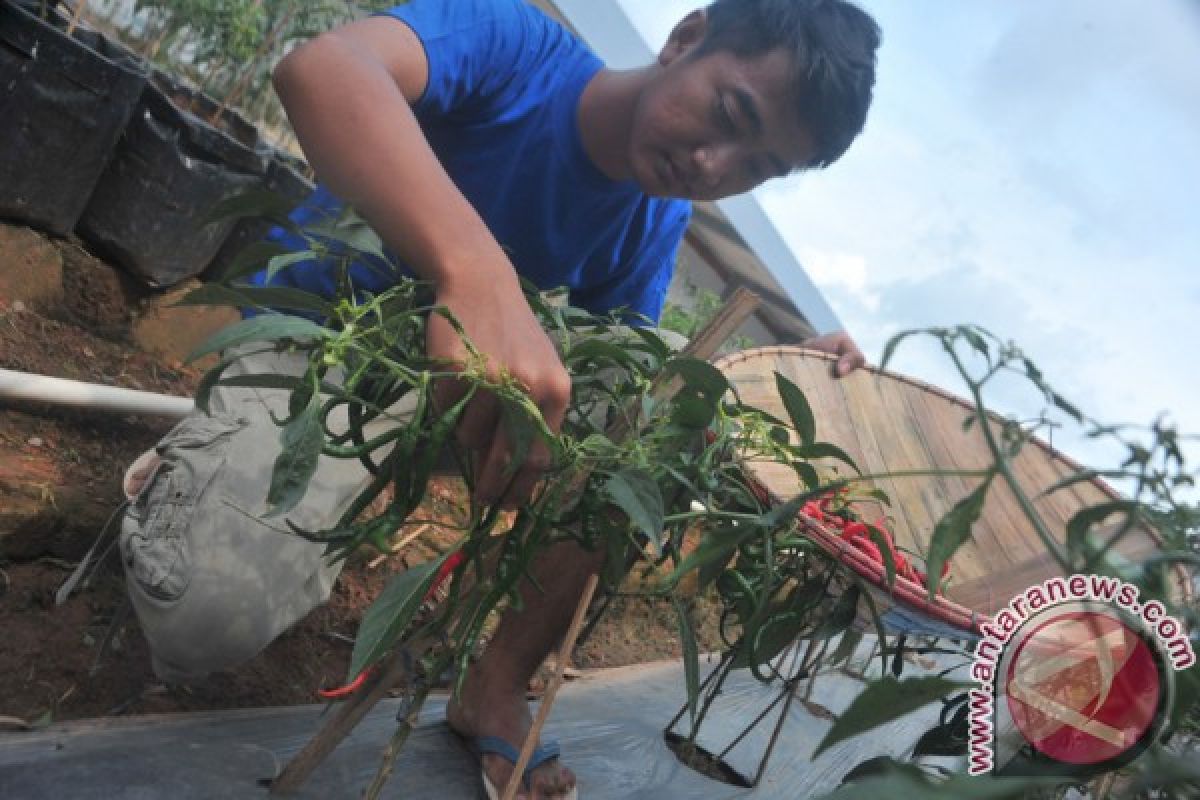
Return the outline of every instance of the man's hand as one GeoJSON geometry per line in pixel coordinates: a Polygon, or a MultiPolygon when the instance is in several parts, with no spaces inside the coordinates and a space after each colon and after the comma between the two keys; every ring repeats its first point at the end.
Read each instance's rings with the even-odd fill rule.
{"type": "Polygon", "coordinates": [[[838,357],[834,367],[834,376],[840,378],[865,365],[866,359],[852,338],[844,330],[832,333],[826,334],[806,340],[802,343],[803,347],[831,354],[838,357]]]}
{"type": "MultiPolygon", "coordinates": [[[[469,339],[486,358],[489,376],[496,379],[503,371],[523,385],[540,410],[549,429],[558,433],[570,401],[571,379],[554,346],[533,315],[514,277],[511,281],[470,282],[464,286],[444,284],[438,288],[437,302],[447,307],[462,324],[469,339]]],[[[475,499],[490,504],[498,502],[505,508],[514,508],[526,501],[549,464],[549,451],[540,439],[535,439],[526,459],[513,476],[508,474],[513,451],[501,415],[500,403],[491,393],[479,393],[471,400],[458,426],[459,443],[478,454],[475,491],[475,499]]],[[[460,337],[445,318],[431,314],[427,331],[427,353],[433,357],[462,364],[467,354],[460,337]]],[[[436,390],[440,408],[447,408],[461,397],[466,388],[459,381],[443,381],[436,390]]]]}

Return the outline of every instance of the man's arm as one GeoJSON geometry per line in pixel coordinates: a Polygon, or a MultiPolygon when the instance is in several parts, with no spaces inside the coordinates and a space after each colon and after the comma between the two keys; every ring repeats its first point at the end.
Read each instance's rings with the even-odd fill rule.
{"type": "MultiPolygon", "coordinates": [[[[273,81],[303,148],[320,180],[336,195],[354,207],[417,273],[435,284],[437,301],[452,310],[473,342],[487,355],[492,374],[506,371],[526,386],[552,430],[558,431],[570,399],[570,379],[555,350],[526,303],[514,267],[475,210],[452,182],[429,146],[411,108],[425,90],[430,68],[421,41],[407,24],[392,18],[372,17],[326,33],[289,54],[276,69],[273,81]]],[[[484,501],[504,500],[509,506],[525,501],[547,464],[547,451],[536,447],[503,499],[504,477],[511,450],[493,397],[476,396],[459,426],[459,440],[481,454],[476,493],[484,501]]],[[[430,317],[426,346],[431,356],[461,363],[466,355],[458,335],[442,317],[430,317]]],[[[449,404],[464,391],[458,384],[438,387],[443,404],[449,404]]]]}

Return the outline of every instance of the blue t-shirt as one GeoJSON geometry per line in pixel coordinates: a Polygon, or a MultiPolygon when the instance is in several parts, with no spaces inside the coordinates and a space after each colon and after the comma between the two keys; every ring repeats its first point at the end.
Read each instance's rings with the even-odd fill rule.
{"type": "MultiPolygon", "coordinates": [[[[584,151],[577,122],[578,103],[585,85],[604,65],[565,28],[522,0],[413,0],[383,13],[407,23],[422,41],[429,64],[428,85],[413,110],[440,162],[504,248],[519,274],[541,289],[568,286],[572,304],[600,314],[622,306],[656,320],[661,312],[677,249],[692,212],[689,201],[647,197],[633,181],[613,181],[600,172],[584,151]]],[[[336,275],[330,264],[308,260],[279,272],[272,284],[293,286],[327,296],[333,295],[336,275]]],[[[341,209],[339,201],[321,187],[291,217],[306,224],[341,209]]],[[[376,265],[360,264],[351,269],[355,289],[380,292],[390,281],[376,265]]],[[[277,228],[271,237],[294,249],[304,249],[304,241],[277,228]]],[[[266,274],[260,272],[251,282],[262,285],[266,274]]]]}

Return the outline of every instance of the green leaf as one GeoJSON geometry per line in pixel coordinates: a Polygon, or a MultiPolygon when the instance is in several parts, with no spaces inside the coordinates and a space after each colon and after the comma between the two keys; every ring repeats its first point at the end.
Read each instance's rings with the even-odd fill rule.
{"type": "Polygon", "coordinates": [[[868,524],[867,529],[869,537],[879,550],[885,569],[885,576],[888,588],[893,588],[895,584],[895,558],[886,538],[873,524],[868,524]]]}
{"type": "Polygon", "coordinates": [[[310,250],[303,250],[305,251],[287,252],[270,258],[266,265],[266,269],[265,282],[270,283],[277,274],[282,270],[294,264],[318,258],[317,254],[310,250]]]}
{"type": "Polygon", "coordinates": [[[261,217],[283,225],[288,222],[288,216],[297,204],[295,200],[274,191],[259,188],[249,190],[224,199],[213,206],[203,218],[204,225],[230,218],[261,217]]]}
{"type": "Polygon", "coordinates": [[[1051,402],[1058,408],[1070,416],[1077,422],[1083,423],[1083,414],[1079,409],[1056,392],[1049,392],[1051,402]]]}
{"type": "Polygon", "coordinates": [[[928,596],[930,603],[935,600],[943,566],[971,536],[973,526],[979,519],[993,475],[989,475],[974,491],[960,500],[937,524],[930,542],[926,565],[928,580],[928,596]]]}
{"type": "Polygon", "coordinates": [[[220,282],[229,282],[262,271],[272,258],[290,253],[290,249],[277,242],[266,240],[261,240],[253,243],[242,249],[231,261],[220,276],[220,282]]]}
{"type": "Polygon", "coordinates": [[[682,379],[684,384],[671,401],[673,421],[686,428],[698,429],[706,427],[710,424],[729,385],[724,375],[712,365],[705,361],[690,357],[676,356],[665,363],[660,373],[660,380],[676,375],[682,379]]]}
{"type": "Polygon", "coordinates": [[[889,675],[868,684],[834,723],[813,752],[813,760],[833,745],[891,722],[950,694],[971,686],[969,682],[951,680],[937,676],[924,676],[898,680],[889,675]]]}
{"type": "Polygon", "coordinates": [[[501,421],[508,440],[510,457],[502,475],[507,483],[524,465],[533,444],[534,438],[538,431],[537,427],[527,414],[525,409],[519,402],[503,401],[501,407],[501,421]]]}
{"type": "Polygon", "coordinates": [[[662,370],[664,378],[674,375],[680,376],[688,387],[694,389],[703,395],[718,401],[730,387],[726,376],[707,361],[691,357],[677,356],[665,363],[662,370]]]}
{"type": "Polygon", "coordinates": [[[564,360],[569,367],[587,361],[610,362],[614,364],[625,366],[638,366],[638,362],[634,355],[626,348],[615,342],[595,337],[588,337],[579,341],[571,347],[564,360]]]}
{"type": "Polygon", "coordinates": [[[674,423],[687,429],[698,430],[708,427],[715,416],[715,406],[703,397],[683,389],[672,399],[672,409],[671,418],[674,423]]]}
{"type": "Polygon", "coordinates": [[[274,389],[291,391],[306,390],[309,386],[303,378],[290,375],[263,373],[231,376],[220,380],[219,384],[223,386],[246,388],[274,389]]]}
{"type": "Polygon", "coordinates": [[[631,330],[644,341],[652,355],[654,355],[658,361],[666,360],[671,354],[671,349],[662,338],[651,329],[647,327],[635,326],[631,330]]]}
{"type": "Polygon", "coordinates": [[[799,435],[802,448],[814,444],[816,433],[816,423],[812,410],[802,391],[792,382],[780,373],[776,371],[775,376],[777,389],[794,428],[799,435]]]}
{"type": "Polygon", "coordinates": [[[656,481],[646,471],[630,468],[613,473],[603,487],[614,504],[624,512],[636,529],[645,534],[658,553],[662,552],[663,536],[664,502],[656,481]]]}
{"type": "Polygon", "coordinates": [[[216,333],[188,356],[187,361],[193,361],[206,355],[251,342],[260,341],[276,341],[286,339],[307,339],[332,338],[333,332],[305,318],[280,314],[262,314],[251,318],[243,320],[216,333]]]}
{"type": "Polygon", "coordinates": [[[987,343],[983,336],[973,329],[969,327],[964,327],[960,329],[962,334],[974,350],[975,350],[991,363],[991,354],[987,343]]]}
{"type": "Polygon", "coordinates": [[[861,470],[850,456],[839,447],[831,443],[821,442],[816,442],[796,448],[794,452],[795,457],[806,459],[832,458],[848,465],[857,473],[861,475],[861,470]]]}
{"type": "Polygon", "coordinates": [[[1049,790],[1064,782],[1061,776],[1039,777],[1002,778],[991,776],[971,776],[960,772],[945,779],[935,778],[913,764],[899,763],[888,766],[877,760],[875,764],[878,774],[858,777],[825,797],[831,800],[878,800],[882,798],[919,798],[923,800],[1022,800],[1050,795],[1030,793],[1038,789],[1049,790]]]}
{"type": "MultiPolygon", "coordinates": [[[[715,568],[719,563],[722,567],[728,563],[741,542],[755,532],[755,526],[747,525],[734,526],[727,525],[707,531],[698,546],[678,564],[668,581],[668,585],[676,585],[690,570],[699,570],[703,577],[708,570],[715,568]]],[[[717,575],[713,575],[714,580],[721,572],[717,568],[717,575]]]]}
{"type": "Polygon", "coordinates": [[[317,312],[325,316],[332,315],[332,307],[329,301],[315,294],[291,287],[226,286],[218,283],[208,283],[194,289],[174,304],[175,306],[220,305],[240,307],[253,307],[266,309],[283,308],[292,310],[317,312]]]}
{"type": "Polygon", "coordinates": [[[216,386],[225,370],[235,361],[241,358],[243,353],[225,355],[220,361],[203,375],[197,386],[194,401],[197,408],[205,413],[209,413],[209,402],[212,391],[216,386]]]}
{"type": "Polygon", "coordinates": [[[1091,528],[1115,514],[1121,514],[1127,517],[1136,512],[1137,506],[1134,502],[1123,500],[1102,503],[1083,509],[1075,514],[1068,522],[1066,528],[1066,541],[1068,552],[1073,564],[1081,566],[1088,550],[1088,534],[1091,528]]]}
{"type": "Polygon", "coordinates": [[[324,441],[324,432],[321,417],[320,395],[313,392],[306,407],[283,428],[280,438],[281,450],[274,463],[267,500],[270,510],[266,516],[277,516],[293,509],[303,497],[316,470],[324,441]]]}
{"type": "Polygon", "coordinates": [[[907,331],[903,331],[893,336],[886,342],[880,362],[880,370],[886,369],[892,358],[898,345],[906,338],[921,332],[916,330],[911,330],[907,331]]]}
{"type": "Polygon", "coordinates": [[[685,674],[685,683],[687,695],[687,704],[691,721],[694,726],[699,693],[699,657],[697,641],[689,610],[684,602],[678,595],[673,595],[672,602],[677,615],[685,674]]]}
{"type": "Polygon", "coordinates": [[[734,669],[757,667],[766,664],[776,658],[789,646],[796,641],[809,622],[808,614],[800,612],[770,613],[767,618],[757,630],[746,632],[752,636],[752,640],[738,650],[734,660],[734,669]]]}
{"type": "Polygon", "coordinates": [[[352,253],[371,255],[386,260],[382,242],[379,236],[364,220],[351,210],[347,209],[338,219],[325,221],[306,228],[306,233],[319,240],[329,240],[343,245],[352,253]]]}
{"type": "Polygon", "coordinates": [[[357,632],[350,665],[349,680],[353,680],[367,667],[375,663],[386,654],[408,627],[430,588],[438,571],[449,556],[447,553],[440,558],[413,566],[393,578],[366,612],[357,632]]]}

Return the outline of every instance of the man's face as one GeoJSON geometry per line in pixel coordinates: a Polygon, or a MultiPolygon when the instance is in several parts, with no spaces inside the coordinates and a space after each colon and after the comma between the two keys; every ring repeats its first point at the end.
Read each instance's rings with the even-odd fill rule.
{"type": "Polygon", "coordinates": [[[647,194],[705,201],[733,195],[751,189],[772,177],[783,175],[808,162],[815,152],[810,132],[800,122],[795,106],[790,55],[781,49],[744,59],[722,49],[693,58],[694,44],[672,51],[670,43],[660,58],[663,70],[643,93],[636,108],[629,144],[629,156],[634,178],[647,194]]]}

